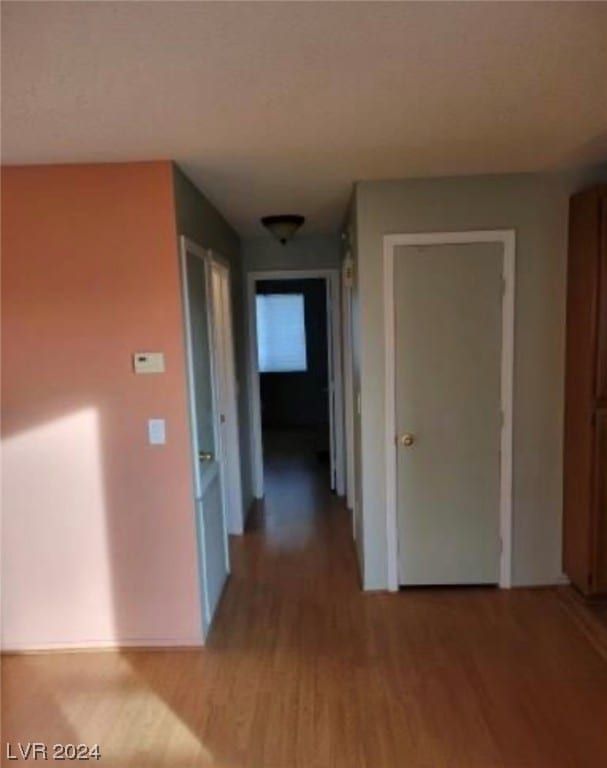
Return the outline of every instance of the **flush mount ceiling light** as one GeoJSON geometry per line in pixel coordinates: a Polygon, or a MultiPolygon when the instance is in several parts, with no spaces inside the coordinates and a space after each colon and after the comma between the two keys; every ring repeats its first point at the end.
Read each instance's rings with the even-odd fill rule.
{"type": "Polygon", "coordinates": [[[305,217],[301,215],[287,214],[289,215],[280,215],[266,216],[261,218],[262,225],[268,229],[272,235],[284,245],[289,240],[294,236],[296,232],[304,223],[305,217]]]}

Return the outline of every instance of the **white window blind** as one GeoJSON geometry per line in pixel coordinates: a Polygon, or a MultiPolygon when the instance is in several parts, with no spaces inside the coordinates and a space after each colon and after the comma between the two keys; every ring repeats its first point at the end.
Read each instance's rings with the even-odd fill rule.
{"type": "Polygon", "coordinates": [[[256,298],[256,311],[259,372],[294,372],[307,370],[307,358],[303,294],[258,294],[256,298]]]}

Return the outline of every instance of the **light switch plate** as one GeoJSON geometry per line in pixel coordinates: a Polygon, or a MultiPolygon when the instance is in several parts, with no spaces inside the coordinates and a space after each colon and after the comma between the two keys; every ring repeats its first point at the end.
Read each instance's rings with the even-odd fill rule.
{"type": "Polygon", "coordinates": [[[162,445],[166,443],[166,426],[165,419],[154,418],[148,420],[148,440],[150,445],[162,445]]]}
{"type": "Polygon", "coordinates": [[[136,352],[133,356],[133,367],[136,374],[156,374],[165,372],[165,367],[164,354],[161,352],[136,352]]]}

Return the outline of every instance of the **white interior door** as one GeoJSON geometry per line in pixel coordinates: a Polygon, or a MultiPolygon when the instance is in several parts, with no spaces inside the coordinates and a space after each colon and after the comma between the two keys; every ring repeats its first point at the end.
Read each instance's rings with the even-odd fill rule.
{"type": "Polygon", "coordinates": [[[399,577],[402,585],[461,584],[493,584],[499,582],[499,565],[501,394],[501,342],[502,338],[503,246],[499,243],[468,243],[451,245],[397,246],[394,265],[395,319],[396,424],[399,440],[397,451],[397,497],[399,577]]]}
{"type": "Polygon", "coordinates": [[[203,628],[206,637],[229,572],[229,563],[222,483],[223,470],[220,452],[220,435],[217,404],[216,375],[213,348],[212,294],[210,258],[201,248],[182,240],[182,279],[185,321],[190,417],[194,472],[194,488],[203,614],[203,628]]]}
{"type": "Polygon", "coordinates": [[[214,259],[211,268],[213,297],[213,323],[215,334],[215,348],[217,392],[217,404],[219,412],[220,445],[221,455],[224,471],[224,492],[228,530],[231,534],[242,534],[244,526],[244,520],[242,496],[236,377],[230,290],[229,268],[214,259]]]}

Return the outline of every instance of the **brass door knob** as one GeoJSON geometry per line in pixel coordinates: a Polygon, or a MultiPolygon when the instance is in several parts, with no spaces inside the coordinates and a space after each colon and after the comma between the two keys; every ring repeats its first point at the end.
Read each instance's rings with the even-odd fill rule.
{"type": "Polygon", "coordinates": [[[401,435],[398,439],[399,444],[406,447],[410,447],[414,444],[415,440],[415,436],[409,433],[404,433],[406,434],[401,435]]]}

